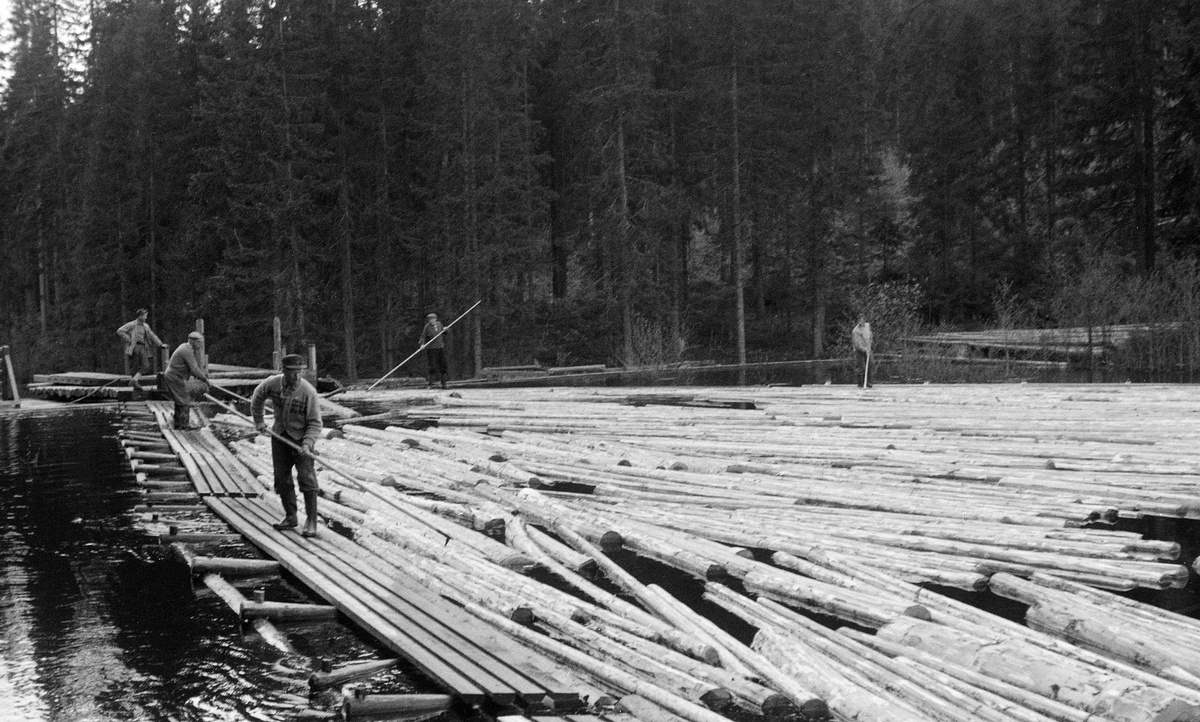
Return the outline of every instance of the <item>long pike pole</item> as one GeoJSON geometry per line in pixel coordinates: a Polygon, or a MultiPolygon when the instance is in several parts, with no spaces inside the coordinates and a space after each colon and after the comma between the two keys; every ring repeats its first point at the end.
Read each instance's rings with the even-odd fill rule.
{"type": "MultiPolygon", "coordinates": [[[[369,491],[362,483],[330,461],[321,458],[314,453],[311,458],[325,467],[343,477],[356,488],[365,491],[369,491]]],[[[244,420],[249,422],[252,426],[256,426],[253,419],[241,413],[234,408],[206,393],[205,398],[244,420]]],[[[277,433],[268,427],[266,432],[271,436],[279,440],[302,454],[308,455],[304,448],[291,440],[277,433]]]]}
{"type": "MultiPolygon", "coordinates": [[[[347,471],[330,461],[322,458],[314,453],[311,458],[318,463],[342,477],[355,488],[378,499],[386,505],[427,526],[429,525],[412,516],[411,512],[398,505],[370,485],[362,483],[347,471]]],[[[209,394],[205,394],[205,397],[233,414],[254,425],[254,420],[209,394]]],[[[305,449],[289,439],[278,434],[268,427],[267,431],[270,435],[303,454],[305,449]]],[[[428,527],[444,537],[445,534],[432,527],[428,527]]]]}
{"type": "Polygon", "coordinates": [[[443,333],[477,307],[482,302],[480,300],[449,324],[443,327],[441,331],[423,344],[412,354],[398,364],[386,374],[368,387],[368,391],[372,389],[386,378],[396,371],[406,363],[416,356],[437,338],[441,336],[443,333]]]}

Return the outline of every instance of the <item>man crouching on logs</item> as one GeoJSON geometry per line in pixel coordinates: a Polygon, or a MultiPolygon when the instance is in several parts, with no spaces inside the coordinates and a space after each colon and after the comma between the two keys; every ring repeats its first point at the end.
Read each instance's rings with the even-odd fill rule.
{"type": "Polygon", "coordinates": [[[313,457],[316,453],[314,446],[322,428],[317,392],[313,386],[299,376],[307,366],[303,357],[295,353],[284,357],[282,362],[283,372],[265,379],[256,388],[251,397],[251,414],[259,433],[267,433],[267,427],[264,421],[264,405],[267,398],[271,400],[274,414],[273,435],[271,440],[274,477],[274,490],[279,494],[285,513],[284,519],[272,526],[281,531],[297,527],[297,499],[291,471],[294,465],[300,490],[305,502],[306,522],[301,534],[306,537],[317,536],[317,508],[318,486],[313,457]],[[286,443],[279,436],[294,441],[300,450],[286,443]]]}

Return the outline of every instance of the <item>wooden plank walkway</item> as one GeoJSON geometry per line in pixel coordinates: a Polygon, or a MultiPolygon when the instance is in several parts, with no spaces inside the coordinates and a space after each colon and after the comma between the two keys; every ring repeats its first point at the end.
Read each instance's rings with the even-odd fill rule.
{"type": "Polygon", "coordinates": [[[253,474],[206,429],[179,432],[171,429],[170,403],[149,401],[148,406],[205,503],[218,516],[366,632],[411,663],[452,694],[472,704],[487,701],[506,706],[517,705],[530,712],[583,707],[579,691],[555,679],[562,674],[557,664],[548,658],[512,643],[437,595],[395,576],[384,576],[378,572],[390,563],[328,529],[312,540],[293,533],[280,533],[270,525],[283,514],[276,500],[259,495],[253,474]]]}

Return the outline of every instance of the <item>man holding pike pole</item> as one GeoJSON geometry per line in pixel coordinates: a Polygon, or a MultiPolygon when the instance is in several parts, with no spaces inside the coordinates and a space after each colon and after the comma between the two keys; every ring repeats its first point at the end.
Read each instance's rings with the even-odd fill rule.
{"type": "Polygon", "coordinates": [[[851,333],[851,341],[855,356],[855,371],[858,378],[857,385],[864,388],[868,388],[872,386],[870,379],[870,369],[873,341],[870,323],[865,318],[861,317],[851,333]]]}
{"type": "Polygon", "coordinates": [[[308,367],[302,355],[288,354],[282,361],[283,373],[271,376],[260,383],[251,396],[251,414],[255,425],[260,433],[268,433],[264,419],[264,406],[267,399],[271,401],[274,413],[271,442],[274,477],[274,489],[279,495],[285,514],[284,518],[273,526],[280,530],[294,529],[298,525],[296,488],[292,476],[292,468],[296,468],[296,479],[305,503],[306,519],[301,535],[307,537],[317,536],[317,508],[318,486],[314,465],[315,443],[322,429],[322,424],[317,393],[314,387],[301,377],[301,372],[308,367]],[[283,439],[292,440],[292,444],[286,443],[283,439]]]}
{"type": "MultiPolygon", "coordinates": [[[[477,301],[470,308],[449,324],[442,326],[438,322],[439,330],[433,331],[429,341],[425,341],[426,333],[429,328],[428,323],[423,330],[421,337],[421,344],[418,349],[369,386],[368,391],[378,385],[435,341],[441,338],[450,328],[481,304],[481,301],[477,301]]],[[[429,314],[427,320],[436,321],[436,314],[429,314]]],[[[432,366],[430,376],[430,386],[432,386],[432,366]]],[[[443,374],[443,389],[445,386],[443,374]]]]}
{"type": "Polygon", "coordinates": [[[445,335],[446,327],[439,321],[436,313],[431,313],[426,316],[426,321],[419,339],[419,348],[424,348],[426,352],[428,367],[429,388],[433,388],[435,376],[440,376],[440,387],[445,390],[447,386],[448,367],[445,349],[445,335]]]}

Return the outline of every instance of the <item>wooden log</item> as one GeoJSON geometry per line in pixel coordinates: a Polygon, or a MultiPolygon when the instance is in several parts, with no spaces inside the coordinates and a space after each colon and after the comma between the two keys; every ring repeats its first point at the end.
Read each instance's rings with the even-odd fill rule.
{"type": "Polygon", "coordinates": [[[878,635],[883,639],[915,648],[953,663],[1051,698],[1057,699],[1076,708],[1127,722],[1167,722],[1186,719],[1191,715],[1200,714],[1200,709],[1175,696],[1106,671],[1086,666],[1018,640],[976,637],[948,627],[910,618],[901,618],[879,629],[878,635]]]}
{"type": "Polygon", "coordinates": [[[1200,689],[1200,679],[1195,672],[1200,666],[1191,650],[1174,645],[1158,644],[1153,639],[1140,636],[1146,631],[1111,623],[1102,616],[1084,609],[1070,609],[1060,606],[1038,604],[1027,610],[1026,623],[1032,628],[1057,636],[1070,642],[1147,669],[1196,689],[1200,689]]]}
{"type": "Polygon", "coordinates": [[[1123,614],[1141,623],[1169,627],[1171,638],[1178,640],[1185,638],[1191,640],[1189,644],[1193,649],[1200,645],[1200,623],[1196,619],[1120,596],[1102,591],[1055,576],[1046,574],[1034,574],[1029,578],[1029,582],[1043,587],[1068,593],[1078,598],[1083,598],[1089,603],[1118,614],[1123,614]]]}
{"type": "Polygon", "coordinates": [[[690,722],[727,722],[727,718],[642,680],[635,676],[611,666],[599,662],[587,655],[561,643],[521,627],[476,605],[469,605],[465,609],[510,635],[563,661],[581,668],[597,678],[629,694],[637,694],[665,708],[690,722]]]}
{"type": "Polygon", "coordinates": [[[921,714],[910,706],[892,699],[884,699],[870,690],[860,687],[816,660],[801,658],[784,636],[763,627],[755,636],[752,648],[790,678],[811,689],[825,701],[836,719],[860,720],[864,722],[928,722],[929,718],[921,714]]]}
{"type": "Polygon", "coordinates": [[[794,578],[783,578],[777,575],[757,572],[743,578],[743,584],[748,591],[784,601],[813,611],[831,615],[864,626],[878,628],[900,617],[929,618],[929,613],[923,606],[883,600],[875,602],[852,590],[841,589],[793,575],[794,578]]]}
{"type": "Polygon", "coordinates": [[[1011,722],[1011,718],[997,712],[977,699],[946,685],[931,684],[928,676],[903,665],[894,664],[890,658],[821,626],[779,604],[760,600],[760,604],[771,614],[770,619],[774,625],[799,642],[834,660],[869,684],[878,684],[905,699],[918,710],[926,711],[942,719],[955,719],[965,722],[976,720],[995,722],[1011,722]]]}
{"type": "Polygon", "coordinates": [[[633,694],[627,694],[618,700],[617,709],[627,712],[635,718],[644,722],[682,722],[683,718],[639,695],[633,694]]]}
{"type": "Polygon", "coordinates": [[[444,712],[453,705],[454,698],[447,694],[372,694],[361,695],[345,695],[341,709],[342,715],[347,718],[351,718],[372,715],[387,715],[444,712]]]}
{"type": "Polygon", "coordinates": [[[164,453],[149,451],[142,451],[132,447],[126,447],[125,452],[126,459],[134,459],[146,461],[161,462],[173,462],[178,461],[177,455],[172,453],[164,453]]]}
{"type": "MultiPolygon", "coordinates": [[[[209,573],[203,577],[204,584],[230,606],[241,619],[241,608],[247,601],[243,595],[235,588],[218,575],[209,573]]],[[[255,619],[250,623],[268,643],[287,654],[293,654],[294,650],[283,635],[266,619],[255,619]]]]}
{"type": "Polygon", "coordinates": [[[317,620],[336,618],[338,613],[336,607],[327,605],[279,602],[267,602],[245,601],[241,609],[241,615],[246,619],[266,618],[278,621],[317,620]]]}
{"type": "Polygon", "coordinates": [[[828,710],[822,701],[815,698],[805,700],[798,705],[781,693],[724,669],[695,660],[671,649],[616,628],[592,621],[588,626],[607,636],[643,654],[663,661],[694,676],[705,679],[730,691],[739,705],[752,712],[770,717],[782,716],[799,710],[806,717],[815,719],[825,716],[828,710]]]}
{"type": "Polygon", "coordinates": [[[152,502],[135,505],[130,511],[141,513],[174,513],[201,512],[206,511],[210,508],[202,504],[189,504],[161,503],[152,502]]]}
{"type": "Polygon", "coordinates": [[[558,541],[536,527],[527,527],[528,536],[542,551],[579,575],[586,577],[594,575],[597,570],[597,564],[595,560],[574,550],[558,541]]]}
{"type": "Polygon", "coordinates": [[[228,543],[240,541],[243,537],[239,534],[223,533],[183,532],[175,532],[164,534],[158,534],[159,544],[188,543],[198,544],[219,543],[228,543]]]}
{"type": "MultiPolygon", "coordinates": [[[[898,659],[909,659],[931,672],[939,672],[962,682],[961,690],[979,690],[1037,713],[1043,719],[1047,718],[1061,722],[1102,722],[1111,719],[1078,709],[1014,685],[1003,682],[961,666],[951,664],[934,656],[906,646],[893,643],[878,637],[842,627],[838,632],[874,649],[898,659]]],[[[1011,710],[997,703],[993,708],[1004,709],[1011,716],[1021,715],[1019,710],[1011,710]]],[[[1036,719],[1029,722],[1040,722],[1036,719]]]]}
{"type": "Polygon", "coordinates": [[[645,586],[644,601],[654,612],[677,628],[713,647],[719,655],[721,666],[737,674],[748,677],[754,676],[753,670],[743,662],[738,649],[742,644],[679,602],[657,585],[651,584],[645,586]]]}
{"type": "Polygon", "coordinates": [[[608,663],[649,681],[681,697],[717,709],[729,704],[733,697],[730,692],[709,681],[694,675],[689,671],[676,668],[598,633],[561,615],[550,613],[540,619],[559,633],[557,637],[566,643],[603,658],[608,663]]]}
{"type": "Polygon", "coordinates": [[[202,556],[193,556],[190,565],[193,573],[214,573],[226,576],[254,576],[279,573],[280,566],[278,561],[267,559],[244,559],[224,557],[202,556]]]}

